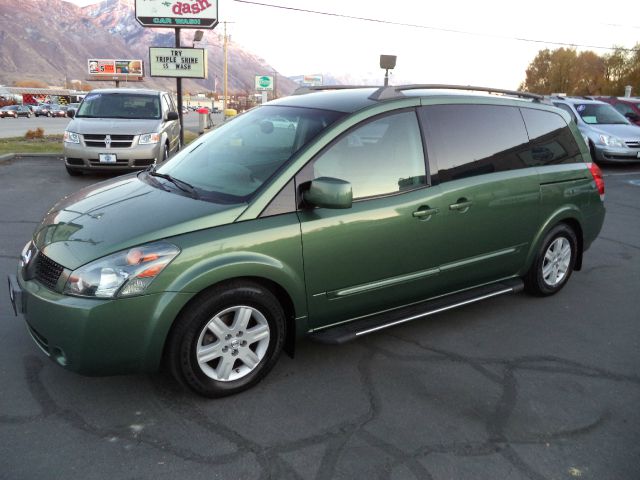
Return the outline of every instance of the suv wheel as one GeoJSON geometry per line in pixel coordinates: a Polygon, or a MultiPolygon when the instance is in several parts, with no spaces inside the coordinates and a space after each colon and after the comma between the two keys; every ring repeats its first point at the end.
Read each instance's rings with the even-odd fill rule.
{"type": "Polygon", "coordinates": [[[237,393],[258,383],[274,365],[280,354],[284,340],[284,312],[279,302],[272,293],[258,284],[251,282],[235,282],[212,289],[208,294],[197,299],[179,315],[168,341],[165,359],[174,378],[199,394],[209,397],[221,397],[237,393]]]}
{"type": "Polygon", "coordinates": [[[163,149],[163,153],[161,162],[164,163],[169,157],[169,153],[168,144],[165,143],[163,149]]]}
{"type": "Polygon", "coordinates": [[[530,292],[541,296],[545,296],[554,294],[561,290],[572,274],[575,264],[577,252],[577,239],[574,231],[568,225],[561,223],[552,228],[547,234],[532,266],[525,278],[525,285],[530,292]]]}

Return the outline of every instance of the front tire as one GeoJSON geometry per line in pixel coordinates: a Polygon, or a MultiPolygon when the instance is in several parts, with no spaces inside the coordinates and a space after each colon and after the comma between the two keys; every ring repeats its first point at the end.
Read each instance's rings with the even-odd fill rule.
{"type": "Polygon", "coordinates": [[[82,171],[66,166],[65,165],[67,173],[71,176],[80,176],[82,175],[82,171]]]}
{"type": "Polygon", "coordinates": [[[167,161],[169,157],[169,148],[167,143],[165,143],[163,147],[163,151],[161,163],[163,163],[167,161]]]}
{"type": "Polygon", "coordinates": [[[578,251],[578,244],[576,235],[572,228],[561,222],[552,228],[547,234],[531,268],[525,278],[525,286],[530,293],[541,296],[553,295],[562,289],[570,277],[574,269],[578,251]]]}
{"type": "Polygon", "coordinates": [[[258,383],[266,375],[276,362],[282,350],[285,334],[285,316],[281,305],[272,293],[257,283],[248,282],[232,282],[215,288],[192,302],[179,316],[168,340],[165,360],[174,378],[198,394],[208,397],[221,397],[234,394],[249,388],[258,383]]]}

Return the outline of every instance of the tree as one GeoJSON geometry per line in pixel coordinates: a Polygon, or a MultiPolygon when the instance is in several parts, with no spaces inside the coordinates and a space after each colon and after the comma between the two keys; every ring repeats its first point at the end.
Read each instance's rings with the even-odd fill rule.
{"type": "Polygon", "coordinates": [[[526,80],[520,85],[520,89],[541,94],[562,93],[569,95],[623,95],[625,85],[632,85],[635,94],[640,94],[640,43],[634,49],[628,50],[618,47],[610,54],[600,56],[592,51],[585,51],[578,53],[575,49],[567,48],[559,48],[552,51],[548,49],[540,50],[526,70],[526,80]]]}

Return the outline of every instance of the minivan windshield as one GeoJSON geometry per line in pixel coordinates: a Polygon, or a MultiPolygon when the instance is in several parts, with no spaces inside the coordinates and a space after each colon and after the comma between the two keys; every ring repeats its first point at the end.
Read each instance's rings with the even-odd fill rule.
{"type": "Polygon", "coordinates": [[[89,93],[81,104],[75,117],[96,118],[150,119],[160,119],[161,115],[160,100],[159,95],[130,93],[107,93],[98,92],[94,93],[89,93]]]}
{"type": "Polygon", "coordinates": [[[196,189],[199,199],[225,203],[239,203],[248,201],[293,155],[306,145],[322,131],[344,115],[340,112],[298,107],[268,105],[253,109],[231,120],[195,141],[166,163],[157,169],[158,172],[188,183],[196,189]]]}
{"type": "Polygon", "coordinates": [[[627,119],[610,105],[606,104],[598,104],[594,103],[592,104],[576,104],[575,107],[578,112],[585,123],[590,124],[628,124],[627,119]]]}

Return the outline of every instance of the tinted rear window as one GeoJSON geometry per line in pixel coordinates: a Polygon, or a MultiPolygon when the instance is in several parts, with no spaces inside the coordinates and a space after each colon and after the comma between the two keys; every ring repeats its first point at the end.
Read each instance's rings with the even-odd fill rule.
{"type": "Polygon", "coordinates": [[[519,154],[524,163],[531,166],[553,164],[581,162],[580,150],[572,133],[565,121],[560,115],[550,112],[524,108],[521,109],[531,143],[531,147],[519,154]]]}
{"type": "Polygon", "coordinates": [[[523,120],[518,108],[507,106],[481,105],[435,105],[421,108],[421,117],[425,126],[428,153],[431,161],[437,163],[437,176],[434,181],[443,182],[477,175],[521,168],[527,166],[518,154],[527,147],[528,139],[523,120]]]}

